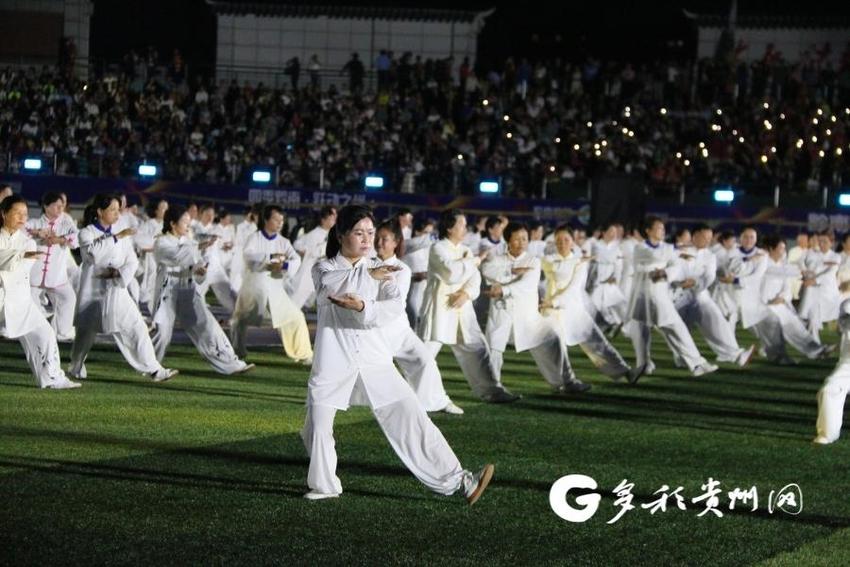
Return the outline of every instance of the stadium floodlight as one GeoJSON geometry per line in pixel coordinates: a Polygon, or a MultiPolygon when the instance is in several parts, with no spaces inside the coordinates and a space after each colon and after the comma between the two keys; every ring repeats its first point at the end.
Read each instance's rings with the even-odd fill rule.
{"type": "Polygon", "coordinates": [[[479,181],[479,192],[483,194],[498,194],[500,191],[500,184],[498,181],[491,180],[479,181]]]}
{"type": "Polygon", "coordinates": [[[25,158],[23,162],[23,166],[24,170],[31,172],[37,172],[42,170],[43,163],[41,158],[25,158]]]}
{"type": "Polygon", "coordinates": [[[840,193],[838,196],[838,202],[839,206],[846,207],[850,207],[850,193],[840,193]]]}
{"type": "Polygon", "coordinates": [[[379,175],[372,174],[366,176],[364,180],[364,186],[366,190],[370,190],[383,189],[385,180],[383,176],[379,175]]]}
{"type": "Polygon", "coordinates": [[[735,195],[733,190],[729,189],[719,189],[714,191],[713,197],[715,202],[722,203],[730,203],[734,201],[735,195]]]}
{"type": "Polygon", "coordinates": [[[142,164],[138,166],[138,175],[141,177],[153,177],[157,176],[158,172],[157,166],[149,164],[142,164]]]}
{"type": "Polygon", "coordinates": [[[252,181],[255,183],[270,183],[272,176],[270,170],[254,170],[252,173],[252,181]]]}

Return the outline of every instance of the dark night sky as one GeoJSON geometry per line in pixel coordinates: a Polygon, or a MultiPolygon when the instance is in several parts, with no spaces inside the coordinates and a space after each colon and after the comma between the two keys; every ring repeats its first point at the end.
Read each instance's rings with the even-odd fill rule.
{"type": "MultiPolygon", "coordinates": [[[[535,58],[559,55],[573,59],[589,54],[610,59],[628,58],[636,62],[672,57],[688,58],[693,54],[696,35],[694,27],[683,15],[682,8],[701,13],[728,13],[730,0],[711,0],[601,1],[574,3],[552,2],[545,4],[514,1],[501,6],[493,2],[417,2],[403,1],[383,2],[375,0],[368,4],[483,10],[497,5],[496,12],[488,19],[479,41],[479,59],[485,63],[503,60],[508,54],[535,58]]],[[[169,53],[173,47],[179,47],[191,68],[213,67],[215,51],[215,18],[204,0],[96,0],[92,26],[91,54],[98,59],[118,59],[130,49],[152,44],[158,47],[161,53],[169,53]]],[[[782,0],[739,0],[740,14],[812,13],[820,10],[847,14],[850,10],[850,2],[834,4],[824,2],[822,7],[782,0]]],[[[358,2],[308,1],[298,4],[363,4],[358,2]]]]}

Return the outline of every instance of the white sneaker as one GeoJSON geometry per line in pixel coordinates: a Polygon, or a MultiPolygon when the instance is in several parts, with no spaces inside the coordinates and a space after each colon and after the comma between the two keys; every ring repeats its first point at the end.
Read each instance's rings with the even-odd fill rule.
{"type": "Polygon", "coordinates": [[[67,376],[76,380],[85,379],[87,378],[87,370],[84,364],[79,371],[75,371],[70,365],[65,373],[67,376]]]}
{"type": "Polygon", "coordinates": [[[566,384],[562,385],[558,387],[558,392],[566,394],[578,393],[582,393],[588,391],[593,387],[589,384],[584,383],[577,379],[576,379],[566,384]]]}
{"type": "Polygon", "coordinates": [[[813,444],[826,445],[832,443],[832,441],[828,440],[827,437],[818,435],[820,436],[815,437],[812,442],[813,444]]]}
{"type": "Polygon", "coordinates": [[[66,389],[74,389],[79,388],[83,385],[79,382],[75,382],[67,379],[63,381],[60,380],[46,386],[47,389],[61,390],[66,389]]]}
{"type": "Polygon", "coordinates": [[[755,343],[748,348],[749,349],[744,350],[738,358],[736,362],[737,365],[742,368],[747,366],[751,361],[755,353],[755,343]]]}
{"type": "Polygon", "coordinates": [[[487,464],[476,474],[474,475],[472,484],[467,492],[466,497],[470,506],[476,503],[481,496],[493,477],[494,469],[494,464],[487,464]]]}
{"type": "Polygon", "coordinates": [[[310,500],[317,500],[333,498],[338,498],[340,494],[336,493],[324,493],[314,490],[312,490],[304,495],[304,498],[310,500]]]}
{"type": "Polygon", "coordinates": [[[439,411],[449,414],[456,415],[464,415],[464,410],[455,404],[450,400],[449,403],[443,408],[439,411]]]}
{"type": "Polygon", "coordinates": [[[716,365],[711,363],[705,363],[707,364],[697,366],[694,370],[692,374],[695,378],[701,376],[711,373],[715,372],[720,368],[716,365]]]}
{"type": "Polygon", "coordinates": [[[295,360],[296,363],[309,367],[311,367],[313,363],[313,356],[308,358],[297,360],[295,360]]]}
{"type": "Polygon", "coordinates": [[[253,363],[248,363],[242,368],[232,373],[234,375],[247,373],[248,372],[255,368],[255,364],[253,363]]]}
{"type": "Polygon", "coordinates": [[[154,382],[163,382],[168,380],[178,374],[180,370],[163,368],[150,375],[154,382]]]}

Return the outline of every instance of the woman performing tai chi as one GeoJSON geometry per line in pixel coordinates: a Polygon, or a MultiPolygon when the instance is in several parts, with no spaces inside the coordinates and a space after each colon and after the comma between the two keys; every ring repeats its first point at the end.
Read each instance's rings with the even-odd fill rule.
{"type": "Polygon", "coordinates": [[[393,365],[392,354],[380,329],[386,323],[404,315],[405,306],[394,280],[395,269],[367,256],[371,253],[375,235],[374,220],[370,207],[346,206],[339,211],[337,223],[328,236],[327,258],[314,266],[313,273],[316,290],[318,318],[314,362],[308,386],[307,413],[302,435],[310,460],[307,482],[311,491],[304,496],[309,499],[337,498],[342,492],[342,485],[336,474],[337,457],[333,435],[333,424],[336,411],[347,409],[352,402],[367,402],[394,450],[410,471],[429,489],[442,495],[463,494],[471,505],[476,502],[492,478],[494,468],[492,464],[485,465],[476,475],[464,469],[441,433],[430,419],[411,388],[393,365]]]}

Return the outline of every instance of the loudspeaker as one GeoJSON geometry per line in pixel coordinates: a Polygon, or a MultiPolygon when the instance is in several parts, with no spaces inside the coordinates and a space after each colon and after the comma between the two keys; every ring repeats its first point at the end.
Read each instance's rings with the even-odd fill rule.
{"type": "Polygon", "coordinates": [[[596,227],[611,222],[618,222],[623,224],[627,229],[631,227],[640,227],[644,219],[646,207],[646,198],[643,180],[633,175],[612,173],[600,174],[593,179],[591,187],[591,226],[596,227]]]}

